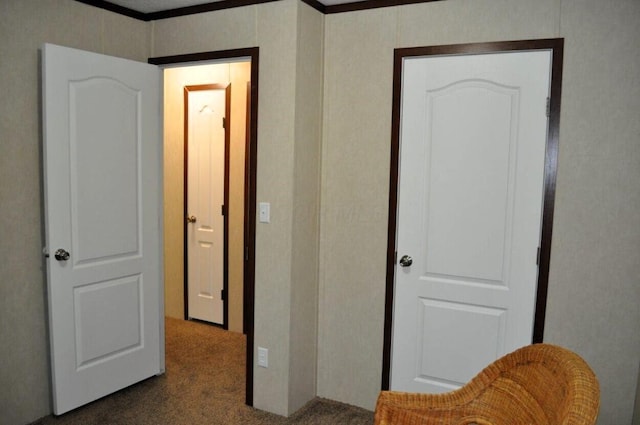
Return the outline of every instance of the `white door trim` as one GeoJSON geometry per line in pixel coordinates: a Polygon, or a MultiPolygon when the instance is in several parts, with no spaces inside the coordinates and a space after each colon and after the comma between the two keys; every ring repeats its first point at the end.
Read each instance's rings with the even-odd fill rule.
{"type": "Polygon", "coordinates": [[[396,238],[398,195],[399,156],[401,109],[401,97],[403,72],[402,68],[403,60],[407,57],[493,53],[511,51],[524,51],[547,50],[552,52],[551,81],[550,96],[548,109],[549,121],[545,159],[545,177],[543,197],[543,212],[540,250],[539,255],[539,268],[533,338],[533,343],[542,342],[543,338],[552,232],[558,152],[563,47],[564,39],[544,39],[504,42],[463,44],[455,45],[395,49],[394,55],[393,106],[390,175],[389,210],[387,256],[387,267],[383,356],[382,389],[387,391],[390,386],[392,336],[396,256],[396,238]]]}

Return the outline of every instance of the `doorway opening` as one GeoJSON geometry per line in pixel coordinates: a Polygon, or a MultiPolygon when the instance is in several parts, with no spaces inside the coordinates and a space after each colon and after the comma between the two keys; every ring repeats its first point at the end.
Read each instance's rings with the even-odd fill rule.
{"type": "MultiPolygon", "coordinates": [[[[189,93],[208,85],[210,89],[224,88],[227,109],[225,118],[226,146],[224,160],[227,177],[223,179],[224,203],[216,207],[223,217],[225,233],[222,243],[223,258],[219,258],[218,273],[222,279],[221,299],[223,303],[221,319],[210,321],[219,324],[225,329],[246,334],[246,404],[251,406],[253,402],[253,352],[255,261],[255,224],[258,73],[258,48],[232,50],[150,58],[149,63],[164,67],[164,127],[165,149],[164,155],[165,255],[165,314],[169,317],[188,319],[193,316],[189,310],[189,256],[193,256],[193,248],[189,251],[187,236],[196,214],[189,212],[190,201],[188,197],[189,124],[185,112],[189,93]]],[[[200,262],[206,267],[210,261],[206,258],[200,262]]],[[[206,108],[202,112],[212,112],[206,108]]]]}
{"type": "Polygon", "coordinates": [[[224,60],[204,64],[164,68],[165,138],[165,220],[166,314],[171,317],[200,320],[218,325],[235,332],[244,333],[243,316],[243,285],[245,194],[245,155],[247,135],[247,95],[251,63],[244,57],[231,62],[224,60]],[[182,255],[175,255],[175,249],[183,244],[182,255]]]}

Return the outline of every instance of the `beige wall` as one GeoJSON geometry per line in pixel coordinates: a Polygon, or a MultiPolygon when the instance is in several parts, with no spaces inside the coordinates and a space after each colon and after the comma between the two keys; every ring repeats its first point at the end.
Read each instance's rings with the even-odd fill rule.
{"type": "Polygon", "coordinates": [[[546,340],[573,348],[592,365],[600,381],[602,396],[600,424],[625,424],[631,421],[640,355],[640,223],[640,83],[636,70],[640,69],[640,52],[632,46],[640,44],[640,2],[632,0],[604,2],[594,0],[576,2],[562,1],[561,34],[565,39],[565,56],[557,194],[550,276],[546,340]]]}
{"type": "Polygon", "coordinates": [[[238,62],[230,64],[230,80],[232,89],[231,110],[231,142],[229,180],[229,256],[228,260],[229,298],[229,307],[228,328],[232,331],[242,333],[243,329],[244,269],[244,219],[245,157],[247,130],[246,126],[247,112],[247,84],[251,78],[251,62],[238,62]]]}
{"type": "MultiPolygon", "coordinates": [[[[307,193],[307,187],[316,193],[319,182],[317,157],[313,152],[319,151],[319,107],[309,106],[310,112],[296,110],[296,100],[305,93],[319,94],[319,82],[314,75],[306,75],[298,71],[299,42],[308,31],[316,31],[322,17],[315,11],[300,12],[307,6],[292,0],[281,1],[153,22],[154,46],[153,56],[158,56],[259,46],[259,74],[257,202],[271,202],[271,220],[270,224],[258,223],[256,231],[256,278],[255,345],[269,349],[269,369],[254,367],[254,407],[286,415],[315,395],[315,341],[308,347],[290,335],[315,335],[315,309],[292,309],[292,299],[304,299],[313,307],[317,290],[317,267],[313,253],[318,238],[317,213],[317,195],[307,193]],[[309,233],[300,233],[305,227],[294,219],[296,208],[301,205],[309,208],[309,233]],[[307,30],[297,25],[299,13],[303,23],[312,23],[314,30],[307,30]],[[298,263],[293,263],[295,250],[312,253],[310,257],[295,257],[298,263]],[[306,273],[300,277],[302,268],[306,273]]],[[[318,53],[312,62],[321,70],[318,53]]]]}
{"type": "Polygon", "coordinates": [[[255,368],[255,407],[283,414],[290,413],[313,394],[316,378],[318,395],[372,409],[380,386],[383,328],[392,62],[393,47],[565,36],[565,56],[558,179],[545,340],[576,350],[593,366],[602,386],[601,424],[631,423],[640,356],[639,309],[640,200],[637,186],[640,179],[640,92],[638,43],[640,39],[640,3],[634,0],[603,2],[596,0],[455,0],[322,16],[301,2],[288,0],[145,23],[68,0],[7,0],[0,2],[0,210],[0,360],[0,424],[26,423],[50,412],[41,226],[37,48],[44,41],[145,61],[147,57],[259,46],[260,52],[257,201],[272,202],[272,223],[257,225],[256,284],[256,344],[270,349],[270,368],[255,368]],[[321,133],[318,128],[320,106],[323,110],[321,133]],[[321,169],[313,159],[321,155],[321,169]],[[317,325],[317,351],[313,340],[317,325]]]}
{"type": "Polygon", "coordinates": [[[638,375],[638,380],[636,390],[636,397],[635,401],[633,418],[632,425],[640,425],[640,369],[638,375]]]}
{"type": "Polygon", "coordinates": [[[0,118],[0,254],[2,259],[0,266],[0,424],[25,424],[50,413],[49,369],[46,318],[42,228],[39,116],[39,79],[38,50],[42,43],[47,42],[144,61],[150,55],[150,27],[145,23],[68,0],[2,0],[0,4],[0,118]]]}
{"type": "Polygon", "coordinates": [[[294,188],[292,247],[292,279],[291,302],[289,411],[294,412],[316,395],[317,329],[318,294],[319,209],[320,201],[320,169],[322,109],[323,16],[307,5],[300,2],[298,7],[297,26],[296,92],[294,166],[293,182],[294,188]]]}
{"type": "MultiPolygon", "coordinates": [[[[25,423],[50,413],[50,402],[44,283],[41,252],[41,224],[37,49],[44,41],[145,61],[148,57],[259,46],[260,50],[260,88],[258,141],[258,200],[272,203],[271,223],[258,225],[257,232],[255,328],[256,344],[270,349],[269,369],[256,368],[254,374],[254,403],[255,407],[286,415],[315,395],[315,309],[291,311],[291,298],[304,299],[310,305],[317,305],[317,267],[313,249],[317,244],[318,173],[319,129],[319,103],[311,104],[306,112],[296,115],[296,90],[302,90],[320,103],[317,75],[296,75],[298,63],[298,33],[316,35],[320,44],[319,24],[323,21],[318,11],[299,9],[301,2],[288,0],[148,23],[141,22],[69,0],[13,0],[0,3],[0,44],[2,80],[1,151],[2,236],[0,248],[6,261],[2,262],[0,349],[4,367],[0,369],[0,423],[25,423]],[[307,225],[293,226],[294,208],[300,205],[310,208],[307,225]],[[295,270],[292,266],[293,246],[312,255],[308,258],[300,258],[295,270]],[[312,23],[312,30],[297,28],[299,13],[301,23],[312,23]],[[299,342],[290,338],[291,332],[307,337],[299,342]],[[295,289],[291,280],[306,273],[295,289]],[[301,146],[295,155],[296,134],[301,137],[301,146]],[[294,189],[294,176],[305,182],[294,189]]],[[[308,57],[317,70],[321,69],[317,45],[308,57]]]]}
{"type": "Polygon", "coordinates": [[[184,319],[184,201],[184,86],[200,84],[231,84],[231,110],[229,180],[229,258],[229,331],[243,332],[243,300],[244,174],[245,132],[247,83],[250,79],[250,62],[234,62],[186,67],[168,68],[164,70],[164,99],[165,103],[164,136],[165,140],[164,149],[164,222],[165,236],[164,240],[165,276],[165,314],[170,317],[184,319]]]}
{"type": "Polygon", "coordinates": [[[380,389],[381,376],[386,257],[391,104],[392,63],[397,10],[384,8],[364,12],[329,15],[325,16],[325,57],[322,180],[318,352],[318,395],[371,409],[380,389]]]}
{"type": "Polygon", "coordinates": [[[382,357],[387,213],[393,48],[470,42],[565,37],[565,52],[559,162],[545,340],[577,351],[593,366],[602,387],[601,424],[629,424],[632,416],[640,354],[640,280],[640,213],[640,119],[640,81],[636,76],[640,65],[640,3],[633,0],[603,1],[451,0],[439,2],[325,16],[325,55],[318,363],[318,395],[372,409],[380,386],[382,357]]]}

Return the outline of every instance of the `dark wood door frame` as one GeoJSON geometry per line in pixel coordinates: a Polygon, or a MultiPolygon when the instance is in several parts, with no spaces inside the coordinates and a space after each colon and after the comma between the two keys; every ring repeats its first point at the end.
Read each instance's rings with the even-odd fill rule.
{"type": "Polygon", "coordinates": [[[534,327],[532,338],[533,343],[538,343],[543,341],[549,271],[557,169],[563,53],[564,38],[465,44],[425,47],[401,48],[394,50],[393,96],[390,175],[386,287],[382,379],[382,390],[388,390],[390,385],[392,332],[396,252],[397,200],[399,161],[402,76],[403,72],[402,65],[405,58],[425,56],[480,54],[515,51],[527,51],[544,50],[551,51],[552,61],[548,127],[544,171],[543,210],[534,327]]]}
{"type": "Polygon", "coordinates": [[[245,257],[243,272],[244,285],[243,294],[243,327],[247,336],[246,357],[246,392],[245,401],[247,405],[253,406],[253,366],[255,286],[255,243],[256,221],[256,191],[257,157],[258,96],[259,47],[247,48],[186,54],[173,56],[156,57],[148,59],[149,63],[157,65],[194,64],[201,61],[228,60],[243,58],[248,58],[251,64],[249,106],[250,115],[247,120],[247,132],[245,156],[245,212],[244,239],[245,257]]]}
{"type": "MultiPolygon", "coordinates": [[[[221,294],[223,303],[223,319],[222,328],[228,330],[229,289],[228,284],[228,263],[229,207],[229,178],[231,121],[231,84],[205,84],[184,86],[184,134],[183,139],[184,161],[184,187],[183,191],[184,197],[183,202],[184,208],[183,217],[187,217],[189,213],[188,208],[188,169],[189,119],[189,93],[194,91],[217,90],[225,90],[224,149],[224,178],[223,185],[224,197],[222,209],[223,219],[223,293],[221,294]]],[[[188,264],[189,260],[188,239],[188,232],[189,224],[185,219],[184,224],[184,319],[189,320],[189,300],[188,293],[189,281],[188,264]]],[[[246,208],[244,214],[246,215],[246,208]]]]}

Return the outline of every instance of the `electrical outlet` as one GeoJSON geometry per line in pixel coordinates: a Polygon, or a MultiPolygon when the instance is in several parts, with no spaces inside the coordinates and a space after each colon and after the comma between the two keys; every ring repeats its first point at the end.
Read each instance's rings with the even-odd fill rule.
{"type": "Polygon", "coordinates": [[[258,347],[258,366],[266,368],[268,368],[268,348],[258,347]]]}

